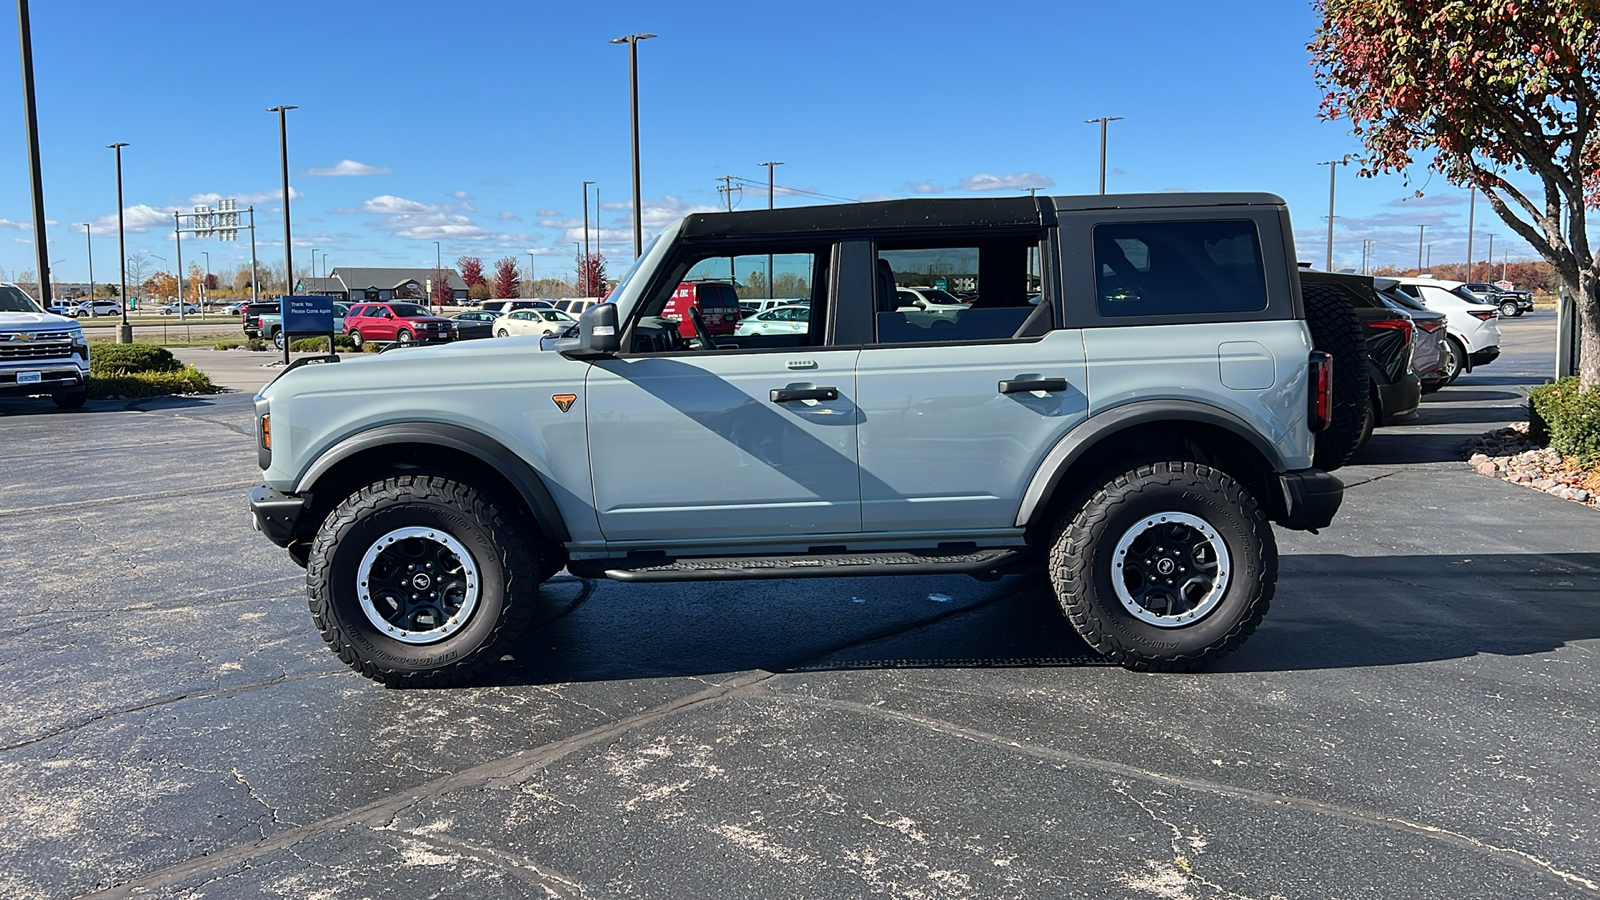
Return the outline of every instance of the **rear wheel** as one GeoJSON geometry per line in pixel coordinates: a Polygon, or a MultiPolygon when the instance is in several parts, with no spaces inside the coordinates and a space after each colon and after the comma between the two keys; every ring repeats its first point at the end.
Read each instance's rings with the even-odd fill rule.
{"type": "Polygon", "coordinates": [[[276,348],[280,350],[284,348],[286,339],[284,334],[281,330],[274,333],[272,337],[273,342],[276,348]]]}
{"type": "Polygon", "coordinates": [[[359,330],[353,330],[349,332],[349,336],[356,351],[362,351],[364,348],[365,340],[359,330]]]}
{"type": "Polygon", "coordinates": [[[1277,550],[1268,518],[1247,489],[1223,472],[1194,462],[1166,461],[1138,467],[1112,478],[1063,521],[1050,553],[1050,574],[1059,604],[1076,630],[1097,652],[1126,667],[1143,670],[1188,671],[1222,657],[1238,647],[1255,629],[1269,607],[1277,576],[1277,550]]]}
{"type": "Polygon", "coordinates": [[[501,328],[496,331],[496,336],[502,338],[509,337],[509,333],[505,328],[501,328]]]}
{"type": "Polygon", "coordinates": [[[543,570],[525,525],[472,486],[440,476],[405,475],[374,483],[342,501],[320,526],[307,558],[307,587],[311,616],[326,642],[355,672],[394,687],[455,685],[470,678],[499,656],[500,648],[524,630],[531,619],[543,570]]]}
{"type": "Polygon", "coordinates": [[[1446,353],[1445,366],[1445,376],[1440,385],[1442,387],[1453,383],[1465,369],[1466,359],[1466,352],[1459,340],[1452,336],[1447,336],[1444,345],[1446,353]]]}

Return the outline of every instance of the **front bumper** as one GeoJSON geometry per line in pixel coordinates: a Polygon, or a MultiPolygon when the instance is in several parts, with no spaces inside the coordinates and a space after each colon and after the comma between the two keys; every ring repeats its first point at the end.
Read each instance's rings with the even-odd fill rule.
{"type": "Polygon", "coordinates": [[[1278,473],[1283,505],[1283,516],[1277,521],[1280,526],[1295,530],[1313,530],[1328,526],[1342,503],[1344,485],[1335,476],[1317,469],[1306,469],[1278,473]]]}
{"type": "Polygon", "coordinates": [[[305,506],[306,498],[282,493],[265,484],[252,488],[249,497],[249,503],[256,528],[275,544],[281,547],[288,547],[294,540],[296,526],[305,506]]]}
{"type": "Polygon", "coordinates": [[[0,394],[23,395],[73,393],[87,388],[88,372],[71,363],[56,363],[0,369],[0,394]],[[19,383],[19,375],[23,372],[37,372],[41,375],[37,382],[19,383]]]}
{"type": "Polygon", "coordinates": [[[1396,419],[1407,417],[1415,413],[1420,406],[1422,381],[1416,374],[1409,372],[1396,383],[1376,385],[1380,403],[1380,424],[1386,424],[1396,419]]]}
{"type": "Polygon", "coordinates": [[[1469,362],[1471,367],[1475,367],[1487,364],[1497,359],[1501,352],[1500,346],[1492,346],[1476,351],[1469,353],[1469,362]]]}

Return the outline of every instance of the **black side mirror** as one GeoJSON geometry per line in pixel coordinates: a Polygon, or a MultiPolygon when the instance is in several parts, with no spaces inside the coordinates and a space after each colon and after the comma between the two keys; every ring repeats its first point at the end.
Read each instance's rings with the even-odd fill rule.
{"type": "Polygon", "coordinates": [[[572,358],[594,358],[614,355],[620,348],[620,338],[616,305],[612,303],[600,303],[585,311],[579,319],[576,346],[561,352],[572,358]]]}

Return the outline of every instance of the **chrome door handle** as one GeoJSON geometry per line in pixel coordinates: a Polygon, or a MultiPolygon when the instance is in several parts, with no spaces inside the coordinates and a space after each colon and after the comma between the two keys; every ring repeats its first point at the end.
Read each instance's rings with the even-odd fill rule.
{"type": "Polygon", "coordinates": [[[1014,380],[1001,380],[998,385],[998,391],[1002,394],[1033,392],[1059,392],[1067,390],[1069,385],[1065,378],[1042,378],[1040,379],[1014,380]]]}
{"type": "Polygon", "coordinates": [[[833,387],[821,387],[819,388],[795,389],[772,389],[770,393],[771,402],[778,403],[807,400],[833,401],[839,398],[838,389],[833,387]]]}

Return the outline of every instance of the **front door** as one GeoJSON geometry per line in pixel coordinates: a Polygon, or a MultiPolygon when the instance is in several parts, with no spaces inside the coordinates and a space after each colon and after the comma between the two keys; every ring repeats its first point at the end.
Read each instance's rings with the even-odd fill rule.
{"type": "Polygon", "coordinates": [[[855,366],[859,351],[817,348],[780,351],[694,353],[631,356],[599,361],[588,370],[586,398],[596,511],[605,539],[615,542],[671,542],[855,533],[861,531],[861,497],[856,455],[858,413],[855,394],[855,366]]]}

